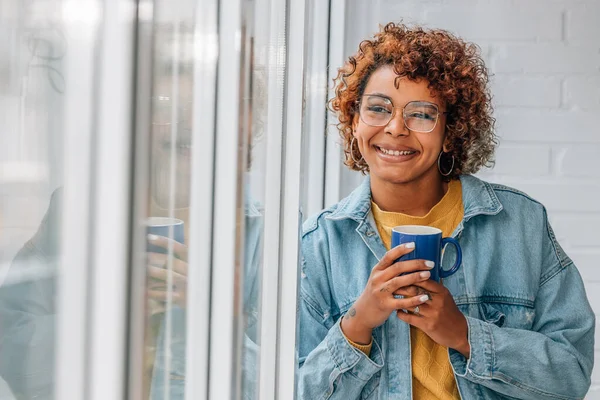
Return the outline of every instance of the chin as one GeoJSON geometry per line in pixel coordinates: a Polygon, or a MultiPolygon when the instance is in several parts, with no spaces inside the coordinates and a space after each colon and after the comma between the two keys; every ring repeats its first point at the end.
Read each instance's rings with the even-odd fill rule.
{"type": "Polygon", "coordinates": [[[418,171],[414,169],[410,168],[405,169],[391,168],[387,168],[376,172],[371,171],[371,176],[375,175],[380,180],[392,184],[406,184],[424,179],[428,176],[428,170],[422,171],[418,171]]]}
{"type": "Polygon", "coordinates": [[[376,175],[378,179],[384,182],[394,184],[405,184],[415,180],[414,175],[409,173],[389,173],[373,174],[371,171],[371,175],[376,175]]]}
{"type": "Polygon", "coordinates": [[[415,180],[415,179],[409,176],[409,177],[404,176],[400,177],[397,176],[393,177],[389,178],[391,179],[386,179],[387,182],[398,185],[403,184],[407,184],[415,180]]]}

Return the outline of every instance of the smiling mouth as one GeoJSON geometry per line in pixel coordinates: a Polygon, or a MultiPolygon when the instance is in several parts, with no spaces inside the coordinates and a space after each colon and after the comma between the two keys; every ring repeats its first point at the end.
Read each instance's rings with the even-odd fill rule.
{"type": "Polygon", "coordinates": [[[418,152],[415,150],[397,150],[387,149],[377,146],[375,146],[376,150],[380,153],[389,156],[393,156],[397,157],[404,156],[404,157],[416,154],[418,152]]]}

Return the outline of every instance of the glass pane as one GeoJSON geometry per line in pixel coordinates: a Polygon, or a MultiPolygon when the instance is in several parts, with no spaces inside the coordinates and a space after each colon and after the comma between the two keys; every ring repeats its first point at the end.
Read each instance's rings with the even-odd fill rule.
{"type": "Polygon", "coordinates": [[[267,122],[267,79],[269,56],[268,40],[270,23],[268,1],[242,1],[243,34],[242,93],[241,99],[242,117],[240,121],[244,143],[241,170],[246,184],[238,189],[243,191],[244,220],[242,225],[244,230],[243,265],[243,325],[244,329],[241,364],[242,368],[242,399],[258,399],[258,380],[260,373],[261,295],[262,291],[261,284],[263,269],[263,254],[262,241],[264,225],[265,184],[266,170],[266,149],[265,130],[267,122]]]}
{"type": "MultiPolygon", "coordinates": [[[[201,35],[194,36],[194,4],[187,2],[174,4],[165,0],[156,0],[154,10],[151,113],[148,196],[143,231],[149,234],[147,239],[143,371],[143,398],[158,399],[184,399],[186,387],[186,360],[195,341],[186,341],[186,331],[189,320],[186,301],[188,250],[198,239],[190,236],[191,183],[195,174],[204,172],[192,170],[192,148],[205,143],[192,143],[193,125],[211,121],[212,117],[193,107],[202,93],[193,93],[195,63],[204,61],[193,57],[192,49],[198,46],[201,35]]],[[[260,371],[261,301],[262,291],[264,212],[267,169],[267,135],[268,122],[276,129],[282,130],[284,64],[285,52],[278,53],[283,47],[281,42],[272,47],[271,38],[270,0],[251,1],[242,0],[241,56],[239,96],[231,100],[231,108],[239,111],[239,145],[231,148],[232,167],[236,165],[238,217],[236,227],[235,285],[231,288],[235,306],[233,310],[221,310],[236,319],[234,336],[236,349],[233,376],[220,378],[233,386],[234,398],[257,399],[260,371]],[[272,91],[270,77],[277,80],[276,90],[272,91]]],[[[270,212],[279,212],[278,205],[270,212]]],[[[209,266],[189,266],[204,268],[209,266]]]]}
{"type": "Polygon", "coordinates": [[[317,0],[306,0],[306,48],[305,55],[306,59],[305,86],[305,110],[303,126],[302,171],[301,207],[303,220],[320,211],[323,207],[324,193],[325,151],[328,85],[328,61],[329,3],[317,0]]]}
{"type": "MultiPolygon", "coordinates": [[[[65,183],[64,159],[73,156],[65,152],[65,134],[69,121],[78,120],[82,148],[87,147],[92,119],[86,120],[86,112],[92,103],[92,91],[82,93],[88,103],[79,103],[76,110],[66,107],[72,100],[74,88],[92,87],[92,66],[86,60],[87,52],[79,53],[81,46],[93,53],[97,42],[97,4],[86,3],[90,8],[81,16],[72,2],[57,0],[5,0],[0,2],[0,131],[0,283],[0,399],[53,399],[57,374],[55,370],[57,331],[58,266],[61,259],[62,227],[65,214],[63,207],[63,191],[65,183]],[[79,69],[77,76],[67,74],[75,63],[79,69]],[[78,111],[77,119],[68,112],[78,111]]],[[[79,324],[73,323],[72,330],[83,329],[83,321],[79,324]]],[[[83,150],[80,157],[86,157],[83,150]]]]}
{"type": "Polygon", "coordinates": [[[142,374],[143,398],[162,399],[183,399],[185,390],[186,364],[186,302],[188,263],[188,246],[190,242],[190,206],[192,126],[193,82],[194,61],[193,57],[195,4],[191,1],[174,3],[164,0],[156,0],[154,4],[153,50],[150,119],[149,189],[146,203],[147,217],[143,223],[147,234],[146,275],[146,293],[143,368],[142,374]]]}

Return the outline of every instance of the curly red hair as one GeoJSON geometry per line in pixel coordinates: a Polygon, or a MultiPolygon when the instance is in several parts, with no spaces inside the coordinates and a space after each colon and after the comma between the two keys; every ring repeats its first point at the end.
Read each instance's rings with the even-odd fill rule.
{"type": "Polygon", "coordinates": [[[403,24],[388,23],[370,40],[365,40],[360,43],[358,52],[345,63],[334,80],[335,96],[330,102],[330,108],[337,113],[339,121],[337,126],[344,143],[345,164],[352,169],[367,173],[368,167],[356,145],[352,146],[352,123],[358,111],[356,105],[363,94],[368,81],[373,72],[383,66],[392,66],[399,79],[404,77],[413,81],[425,79],[433,93],[447,104],[446,148],[456,161],[449,179],[457,178],[461,174],[473,174],[483,166],[491,166],[493,153],[498,142],[494,130],[495,120],[492,116],[493,110],[489,88],[489,76],[478,46],[468,43],[444,30],[428,29],[419,26],[409,27],[403,24]]]}

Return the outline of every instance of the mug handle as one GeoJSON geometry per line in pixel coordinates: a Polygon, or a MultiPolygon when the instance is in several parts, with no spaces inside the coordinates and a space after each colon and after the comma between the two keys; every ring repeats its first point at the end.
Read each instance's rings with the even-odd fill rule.
{"type": "Polygon", "coordinates": [[[442,239],[442,248],[443,250],[448,243],[454,246],[457,252],[456,260],[454,266],[449,270],[443,270],[440,265],[440,270],[439,270],[441,278],[445,278],[450,276],[456,272],[460,266],[462,261],[462,253],[461,248],[456,239],[450,237],[442,239]]]}

